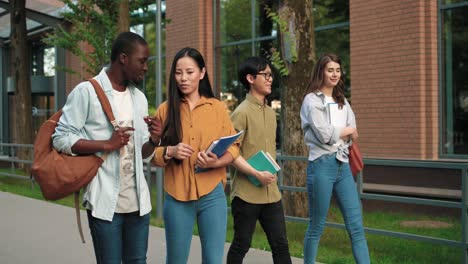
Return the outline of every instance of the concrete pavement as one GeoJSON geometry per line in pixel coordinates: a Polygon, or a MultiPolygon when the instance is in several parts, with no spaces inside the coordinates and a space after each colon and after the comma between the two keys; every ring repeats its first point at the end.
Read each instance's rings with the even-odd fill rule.
{"type": "MultiPolygon", "coordinates": [[[[80,264],[95,263],[94,254],[85,211],[81,213],[83,228],[85,234],[86,244],[82,244],[77,230],[74,209],[67,207],[43,201],[3,192],[0,192],[0,263],[5,264],[59,263],[80,264]]],[[[165,246],[164,229],[150,226],[148,257],[148,263],[165,263],[165,246]]],[[[251,249],[244,260],[245,264],[268,264],[272,263],[271,253],[266,251],[251,249]]],[[[201,263],[201,250],[199,238],[194,235],[188,264],[201,263]]],[[[293,258],[293,264],[303,263],[303,259],[293,258]]],[[[225,243],[225,255],[230,244],[225,243]]]]}

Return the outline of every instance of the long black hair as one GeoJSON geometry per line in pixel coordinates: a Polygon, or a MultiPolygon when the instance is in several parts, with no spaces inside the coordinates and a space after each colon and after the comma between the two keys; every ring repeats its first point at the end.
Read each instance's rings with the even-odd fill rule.
{"type": "Polygon", "coordinates": [[[178,87],[175,76],[177,62],[184,57],[190,57],[195,61],[200,70],[205,69],[205,73],[203,79],[200,79],[198,93],[202,96],[208,98],[213,98],[214,96],[207,72],[206,72],[205,62],[201,53],[194,48],[186,47],[177,52],[173,60],[170,73],[168,89],[168,116],[164,125],[164,129],[162,135],[162,145],[168,146],[169,145],[173,146],[182,141],[183,134],[180,115],[180,105],[181,101],[184,97],[183,94],[178,87]]]}
{"type": "Polygon", "coordinates": [[[320,90],[324,84],[324,78],[326,66],[329,62],[334,62],[340,65],[341,70],[341,74],[340,79],[337,84],[333,89],[332,96],[335,102],[339,104],[339,108],[342,108],[345,102],[344,89],[344,78],[342,65],[341,60],[336,54],[330,53],[326,53],[320,57],[314,66],[312,73],[312,75],[305,93],[304,98],[308,93],[316,92],[320,90]]]}

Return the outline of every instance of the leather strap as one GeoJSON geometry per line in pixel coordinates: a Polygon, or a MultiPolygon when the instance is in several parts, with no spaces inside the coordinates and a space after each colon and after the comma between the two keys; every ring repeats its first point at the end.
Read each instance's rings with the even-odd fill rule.
{"type": "Polygon", "coordinates": [[[82,243],[86,243],[85,242],[84,236],[82,228],[80,211],[79,198],[79,191],[78,191],[74,193],[74,197],[75,207],[76,217],[78,228],[79,233],[82,241],[82,243]]]}
{"type": "Polygon", "coordinates": [[[95,90],[102,107],[109,121],[110,121],[116,131],[118,129],[118,125],[113,114],[111,106],[109,101],[102,88],[99,84],[95,79],[89,79],[90,82],[93,86],[95,90]]]}
{"type": "MultiPolygon", "coordinates": [[[[103,109],[108,119],[116,130],[119,128],[114,116],[112,110],[110,103],[102,88],[99,84],[95,79],[89,79],[88,81],[92,84],[94,88],[103,109]]],[[[78,229],[82,242],[82,243],[86,243],[85,242],[84,236],[82,228],[80,210],[79,195],[79,191],[74,193],[74,199],[76,218],[78,229]]],[[[108,153],[104,153],[104,155],[100,157],[104,160],[108,157],[108,153]]]]}

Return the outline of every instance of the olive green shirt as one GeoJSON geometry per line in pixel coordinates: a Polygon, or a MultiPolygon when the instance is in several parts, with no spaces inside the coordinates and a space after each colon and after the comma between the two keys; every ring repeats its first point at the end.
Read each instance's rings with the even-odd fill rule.
{"type": "MultiPolygon", "coordinates": [[[[261,102],[252,95],[247,94],[246,98],[234,111],[231,116],[234,127],[237,131],[245,130],[241,139],[240,154],[247,160],[256,153],[261,150],[268,151],[275,160],[276,158],[276,131],[277,125],[275,112],[265,102],[261,102]]],[[[255,204],[262,204],[278,202],[281,198],[281,194],[279,190],[276,182],[270,184],[266,186],[262,186],[258,187],[251,183],[244,174],[237,170],[235,170],[232,176],[231,193],[231,198],[238,197],[247,202],[255,204]]]]}

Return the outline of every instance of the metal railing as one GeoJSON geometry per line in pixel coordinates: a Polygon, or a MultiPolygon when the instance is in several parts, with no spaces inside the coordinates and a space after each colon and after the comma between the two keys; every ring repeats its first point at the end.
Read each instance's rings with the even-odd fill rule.
{"type": "Polygon", "coordinates": [[[0,170],[0,175],[24,179],[25,177],[17,174],[16,171],[16,163],[31,164],[33,159],[33,154],[31,150],[31,158],[27,160],[18,159],[16,154],[18,148],[28,148],[33,149],[33,145],[31,144],[26,144],[4,143],[0,143],[0,162],[5,162],[10,164],[9,169],[10,167],[10,172],[1,172],[0,170]]]}
{"type": "MultiPolygon", "coordinates": [[[[467,163],[423,161],[397,160],[363,159],[366,165],[389,166],[415,168],[431,168],[459,170],[462,178],[461,195],[460,201],[450,201],[442,199],[428,198],[418,198],[397,194],[386,194],[366,193],[363,189],[362,174],[358,175],[356,181],[359,194],[361,199],[374,200],[412,204],[434,206],[448,208],[455,208],[461,210],[461,221],[462,229],[461,240],[451,240],[433,237],[366,227],[364,228],[366,233],[413,240],[457,248],[463,251],[462,263],[468,264],[468,167],[467,163]]],[[[0,161],[6,162],[10,162],[11,173],[0,172],[0,175],[30,180],[30,178],[15,174],[15,163],[21,163],[32,164],[32,160],[23,160],[16,158],[16,149],[21,147],[32,148],[32,144],[22,144],[0,143],[0,161]]],[[[149,163],[145,163],[145,173],[149,186],[152,186],[152,178],[156,179],[156,216],[162,219],[163,190],[162,169],[153,167],[149,163]]],[[[303,192],[307,191],[305,187],[287,186],[282,184],[284,175],[282,169],[278,176],[279,187],[281,191],[303,192]]],[[[307,162],[307,157],[281,156],[276,157],[281,167],[284,167],[285,162],[296,161],[307,162]]],[[[286,216],[286,220],[306,223],[309,219],[291,216],[286,216]]],[[[341,229],[345,229],[344,224],[332,222],[326,222],[326,226],[341,229]]],[[[305,171],[300,173],[305,175],[305,171]]]]}
{"type": "MultiPolygon", "coordinates": [[[[364,159],[365,165],[389,166],[415,168],[430,168],[459,170],[462,178],[461,195],[460,201],[448,201],[444,199],[426,198],[416,198],[411,196],[399,194],[386,194],[366,193],[363,189],[364,184],[361,173],[357,175],[356,182],[359,194],[361,199],[386,201],[387,202],[395,202],[411,204],[426,205],[447,208],[453,208],[460,209],[461,213],[461,221],[462,229],[461,240],[451,240],[440,238],[386,230],[373,228],[364,228],[366,233],[413,240],[457,248],[463,251],[463,254],[461,263],[468,264],[468,195],[468,164],[464,163],[431,161],[392,160],[376,159],[364,159]]],[[[306,187],[288,186],[282,185],[284,175],[282,169],[279,174],[279,187],[281,191],[303,192],[307,192],[306,187]]],[[[307,162],[307,157],[287,156],[277,156],[278,162],[283,169],[286,162],[291,161],[307,162]]],[[[290,221],[307,223],[308,218],[286,216],[286,219],[290,221]]],[[[326,222],[326,226],[341,229],[345,229],[345,225],[340,223],[330,222],[326,222]]]]}
{"type": "MultiPolygon", "coordinates": [[[[16,155],[18,148],[28,148],[33,149],[33,144],[25,144],[3,143],[0,142],[0,162],[9,163],[10,172],[4,172],[0,171],[0,176],[5,176],[27,180],[29,180],[34,184],[34,178],[20,175],[16,172],[18,172],[16,164],[19,163],[28,164],[32,164],[33,158],[33,151],[31,153],[31,158],[27,160],[18,159],[16,155]]],[[[145,176],[149,186],[152,186],[152,175],[155,175],[156,201],[156,217],[162,218],[163,198],[163,190],[162,173],[162,169],[151,166],[150,162],[145,162],[144,171],[145,169],[145,176]]]]}

